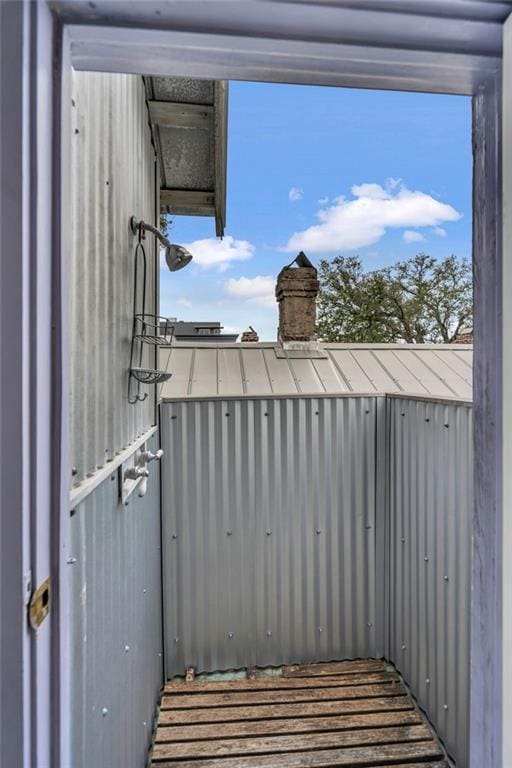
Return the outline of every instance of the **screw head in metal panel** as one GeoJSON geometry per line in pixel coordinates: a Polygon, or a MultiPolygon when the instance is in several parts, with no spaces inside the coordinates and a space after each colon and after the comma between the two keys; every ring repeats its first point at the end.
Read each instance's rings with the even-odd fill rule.
{"type": "Polygon", "coordinates": [[[405,543],[406,541],[406,539],[405,538],[401,538],[401,543],[405,543]]]}
{"type": "Polygon", "coordinates": [[[404,644],[402,644],[401,649],[401,650],[405,651],[407,648],[408,647],[404,644]]]}
{"type": "Polygon", "coordinates": [[[143,721],[143,727],[146,727],[147,726],[147,722],[145,721],[143,721]]]}
{"type": "Polygon", "coordinates": [[[429,685],[431,681],[430,678],[426,678],[425,681],[426,684],[429,685]]]}
{"type": "Polygon", "coordinates": [[[102,716],[105,717],[107,716],[109,712],[108,708],[104,707],[103,707],[101,711],[102,716]]]}
{"type": "Polygon", "coordinates": [[[267,529],[266,531],[266,535],[269,536],[273,533],[272,532],[271,529],[267,529]]]}
{"type": "Polygon", "coordinates": [[[143,594],[146,594],[147,593],[147,589],[145,587],[143,590],[143,594]]]}
{"type": "Polygon", "coordinates": [[[443,707],[443,708],[446,712],[449,708],[447,704],[444,704],[443,707]]]}
{"type": "Polygon", "coordinates": [[[444,575],[444,581],[449,581],[449,577],[448,575],[444,575]]]}
{"type": "Polygon", "coordinates": [[[74,564],[77,562],[77,558],[75,557],[70,557],[66,560],[67,564],[74,564]]]}
{"type": "Polygon", "coordinates": [[[172,534],[172,539],[175,540],[178,538],[177,534],[172,534]]]}
{"type": "Polygon", "coordinates": [[[425,556],[424,559],[425,562],[428,562],[429,560],[428,556],[425,556]]]}
{"type": "Polygon", "coordinates": [[[366,530],[370,530],[372,527],[372,525],[370,524],[366,524],[365,527],[366,530]]]}
{"type": "Polygon", "coordinates": [[[124,651],[126,652],[124,653],[128,653],[130,651],[130,647],[129,645],[125,645],[124,651]]]}
{"type": "Polygon", "coordinates": [[[318,632],[321,633],[323,632],[323,627],[319,626],[318,628],[318,632]]]}
{"type": "Polygon", "coordinates": [[[316,529],[316,534],[319,535],[322,533],[321,529],[316,529]]]}
{"type": "Polygon", "coordinates": [[[232,632],[228,632],[228,638],[231,639],[234,637],[234,633],[232,632]]]}
{"type": "Polygon", "coordinates": [[[371,622],[367,622],[367,625],[370,629],[373,625],[373,623],[371,622]]]}
{"type": "Polygon", "coordinates": [[[177,644],[179,643],[179,638],[177,637],[174,638],[174,643],[177,644]]]}
{"type": "Polygon", "coordinates": [[[231,530],[227,530],[226,534],[228,535],[226,536],[230,536],[232,535],[232,531],[231,530]]]}
{"type": "Polygon", "coordinates": [[[267,630],[266,634],[268,638],[269,637],[272,635],[272,631],[271,630],[267,630]]]}

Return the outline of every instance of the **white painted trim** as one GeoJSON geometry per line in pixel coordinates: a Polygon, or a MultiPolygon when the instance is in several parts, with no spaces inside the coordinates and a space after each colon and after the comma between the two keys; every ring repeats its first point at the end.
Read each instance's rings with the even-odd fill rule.
{"type": "Polygon", "coordinates": [[[60,389],[56,399],[60,417],[59,445],[60,473],[56,490],[59,518],[55,533],[58,538],[59,599],[58,680],[58,726],[56,753],[59,768],[73,764],[69,718],[72,711],[72,680],[74,672],[71,666],[72,653],[71,649],[72,639],[70,629],[72,611],[71,604],[71,583],[68,560],[72,556],[69,509],[69,480],[71,473],[70,406],[68,394],[70,390],[70,342],[71,334],[69,297],[70,293],[66,255],[71,252],[71,196],[70,192],[71,142],[71,130],[69,118],[69,106],[71,102],[71,74],[72,70],[69,37],[65,28],[59,30],[60,37],[59,54],[54,75],[58,102],[55,113],[54,138],[56,147],[55,172],[54,221],[56,242],[55,251],[56,255],[54,313],[57,318],[56,331],[57,369],[55,373],[60,389]]]}
{"type": "Polygon", "coordinates": [[[69,497],[69,508],[72,509],[80,503],[124,463],[130,459],[158,430],[158,426],[153,426],[126,448],[116,456],[113,460],[97,471],[90,477],[83,481],[80,485],[72,490],[69,497]]]}
{"type": "Polygon", "coordinates": [[[503,455],[502,520],[502,662],[503,667],[502,690],[503,703],[502,762],[503,768],[512,768],[512,669],[512,470],[512,350],[510,342],[510,330],[512,326],[512,135],[512,16],[510,16],[504,26],[503,75],[503,124],[502,134],[504,138],[502,159],[503,175],[503,262],[502,279],[503,335],[502,358],[503,415],[502,446],[503,455]]]}
{"type": "Polygon", "coordinates": [[[311,40],[309,31],[303,31],[303,39],[274,36],[260,37],[242,33],[221,35],[167,29],[120,26],[91,26],[69,24],[73,66],[80,70],[120,72],[147,75],[168,75],[223,80],[229,79],[413,91],[423,91],[471,95],[483,80],[499,68],[498,57],[395,47],[382,47],[370,44],[357,45],[311,40]]]}

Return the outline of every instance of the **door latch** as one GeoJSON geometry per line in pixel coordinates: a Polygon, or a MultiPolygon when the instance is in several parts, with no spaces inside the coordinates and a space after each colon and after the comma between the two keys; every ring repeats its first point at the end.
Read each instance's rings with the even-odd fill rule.
{"type": "Polygon", "coordinates": [[[51,595],[51,580],[49,576],[33,593],[29,605],[29,618],[30,624],[33,629],[37,629],[48,615],[50,609],[51,595]]]}

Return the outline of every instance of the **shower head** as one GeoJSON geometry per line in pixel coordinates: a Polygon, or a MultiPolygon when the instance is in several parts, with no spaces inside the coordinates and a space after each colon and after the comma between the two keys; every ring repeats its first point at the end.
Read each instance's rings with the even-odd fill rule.
{"type": "Polygon", "coordinates": [[[183,246],[169,243],[166,247],[165,257],[168,268],[172,272],[177,271],[187,266],[193,258],[192,254],[183,246]]]}
{"type": "Polygon", "coordinates": [[[165,249],[165,257],[167,266],[171,272],[177,271],[183,268],[189,264],[193,257],[191,253],[183,246],[171,243],[157,228],[145,222],[139,221],[132,215],[130,222],[131,228],[134,235],[139,233],[139,238],[144,236],[144,231],[149,231],[155,235],[165,249]]]}

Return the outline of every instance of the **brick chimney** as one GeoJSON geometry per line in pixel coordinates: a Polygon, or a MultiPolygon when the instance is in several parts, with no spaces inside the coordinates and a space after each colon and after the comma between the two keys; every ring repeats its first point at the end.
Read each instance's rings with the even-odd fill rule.
{"type": "Polygon", "coordinates": [[[258,334],[251,325],[248,330],[244,331],[241,337],[241,342],[243,343],[248,342],[255,343],[259,342],[259,338],[258,334]]]}
{"type": "Polygon", "coordinates": [[[319,282],[317,278],[317,271],[301,251],[292,265],[284,267],[278,275],[276,289],[276,297],[279,307],[279,318],[278,339],[281,343],[298,341],[303,342],[314,341],[316,337],[316,300],[319,288],[319,282]]]}
{"type": "Polygon", "coordinates": [[[459,344],[466,344],[470,345],[473,344],[473,328],[462,328],[459,332],[455,339],[454,338],[454,343],[459,344]]]}

